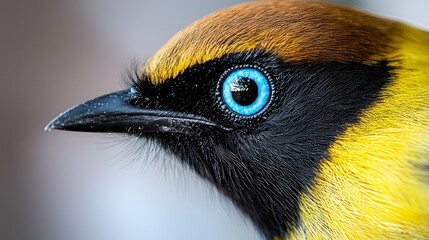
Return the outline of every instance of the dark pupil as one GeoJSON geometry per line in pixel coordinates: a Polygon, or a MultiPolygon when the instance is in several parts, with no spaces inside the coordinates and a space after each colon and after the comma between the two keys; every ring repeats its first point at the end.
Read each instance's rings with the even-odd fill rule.
{"type": "Polygon", "coordinates": [[[232,96],[234,100],[234,101],[243,106],[247,106],[250,105],[257,99],[258,95],[258,89],[257,85],[254,80],[247,78],[239,78],[231,83],[230,87],[231,87],[232,96]]]}

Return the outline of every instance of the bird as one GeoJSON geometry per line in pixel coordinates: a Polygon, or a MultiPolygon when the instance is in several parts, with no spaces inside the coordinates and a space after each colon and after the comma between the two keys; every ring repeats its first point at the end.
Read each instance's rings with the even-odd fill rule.
{"type": "Polygon", "coordinates": [[[130,72],[126,89],[92,99],[61,114],[49,123],[46,128],[73,131],[119,133],[147,140],[174,156],[184,165],[188,166],[232,202],[256,227],[265,239],[429,239],[429,33],[409,25],[339,4],[312,0],[263,0],[238,4],[215,12],[189,25],[175,35],[148,60],[130,72]]]}

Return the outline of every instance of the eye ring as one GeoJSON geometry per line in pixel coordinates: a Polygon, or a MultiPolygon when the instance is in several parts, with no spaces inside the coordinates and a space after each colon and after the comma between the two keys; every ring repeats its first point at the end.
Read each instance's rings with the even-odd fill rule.
{"type": "Polygon", "coordinates": [[[218,84],[217,92],[218,100],[221,104],[221,108],[232,114],[239,119],[246,119],[258,117],[269,107],[273,96],[274,87],[272,83],[270,75],[265,70],[258,66],[250,65],[240,65],[229,69],[223,73],[218,84]]]}

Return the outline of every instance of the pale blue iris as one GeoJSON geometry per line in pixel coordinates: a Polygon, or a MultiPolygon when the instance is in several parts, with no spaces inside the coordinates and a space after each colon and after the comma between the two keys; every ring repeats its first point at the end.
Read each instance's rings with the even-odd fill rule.
{"type": "Polygon", "coordinates": [[[239,69],[231,73],[225,80],[222,87],[222,96],[224,101],[230,109],[240,115],[249,116],[254,115],[261,111],[265,107],[269,101],[270,95],[270,85],[267,79],[259,70],[251,68],[246,68],[244,69],[239,69]],[[231,89],[231,85],[238,80],[244,78],[253,80],[256,84],[258,89],[258,95],[254,102],[250,105],[246,106],[241,105],[234,100],[231,89]]]}

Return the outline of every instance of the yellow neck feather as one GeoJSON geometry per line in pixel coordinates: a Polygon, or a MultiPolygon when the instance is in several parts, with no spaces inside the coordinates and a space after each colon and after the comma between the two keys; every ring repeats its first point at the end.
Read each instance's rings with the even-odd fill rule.
{"type": "Polygon", "coordinates": [[[400,60],[391,64],[397,67],[393,83],[382,91],[382,98],[362,113],[358,123],[348,126],[346,130],[329,148],[329,157],[321,164],[316,180],[308,193],[301,196],[301,210],[302,222],[301,227],[295,228],[291,235],[293,239],[429,239],[429,68],[429,34],[403,26],[404,35],[397,38],[398,50],[388,58],[400,60]]]}

